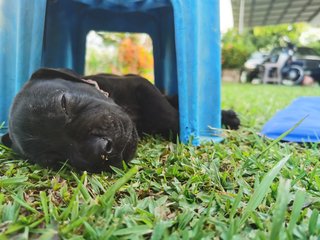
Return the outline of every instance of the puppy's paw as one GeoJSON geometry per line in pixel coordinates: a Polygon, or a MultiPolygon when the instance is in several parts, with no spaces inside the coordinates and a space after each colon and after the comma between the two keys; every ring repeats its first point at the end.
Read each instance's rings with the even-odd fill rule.
{"type": "Polygon", "coordinates": [[[233,110],[222,110],[222,125],[229,129],[237,130],[239,128],[240,124],[240,120],[237,115],[233,110]]]}
{"type": "Polygon", "coordinates": [[[0,135],[0,144],[2,144],[7,147],[11,148],[12,146],[12,142],[8,133],[7,133],[1,137],[0,135]]]}

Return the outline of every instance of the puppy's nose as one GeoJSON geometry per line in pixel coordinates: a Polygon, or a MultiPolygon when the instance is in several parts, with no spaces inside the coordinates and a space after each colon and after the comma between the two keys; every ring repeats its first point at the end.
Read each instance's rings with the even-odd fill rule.
{"type": "Polygon", "coordinates": [[[106,152],[107,153],[111,153],[113,149],[113,143],[111,139],[106,139],[106,143],[104,149],[106,152]]]}

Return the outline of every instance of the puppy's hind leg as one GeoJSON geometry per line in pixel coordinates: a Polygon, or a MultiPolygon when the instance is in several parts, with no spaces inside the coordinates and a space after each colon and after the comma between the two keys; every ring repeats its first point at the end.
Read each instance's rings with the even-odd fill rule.
{"type": "Polygon", "coordinates": [[[136,94],[137,100],[141,109],[142,119],[137,123],[137,127],[139,132],[143,132],[149,134],[159,134],[163,136],[168,139],[171,133],[174,138],[179,132],[179,117],[178,110],[173,107],[166,98],[161,93],[157,88],[150,84],[142,83],[137,89],[136,94]]]}

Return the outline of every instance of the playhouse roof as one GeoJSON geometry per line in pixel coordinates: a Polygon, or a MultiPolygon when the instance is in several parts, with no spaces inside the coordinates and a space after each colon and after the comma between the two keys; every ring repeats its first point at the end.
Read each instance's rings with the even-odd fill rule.
{"type": "Polygon", "coordinates": [[[238,25],[240,29],[241,21],[239,17],[241,14],[241,9],[243,9],[243,27],[248,27],[268,25],[274,25],[283,23],[306,22],[310,22],[311,24],[318,25],[320,24],[320,0],[231,0],[232,4],[233,13],[234,21],[234,26],[238,27],[238,25]]]}

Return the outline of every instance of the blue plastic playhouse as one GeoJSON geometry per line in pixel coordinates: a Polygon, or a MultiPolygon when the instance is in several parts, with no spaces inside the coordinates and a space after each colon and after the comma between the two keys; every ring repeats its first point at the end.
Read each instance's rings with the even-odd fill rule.
{"type": "Polygon", "coordinates": [[[180,137],[183,142],[188,142],[191,138],[194,144],[199,144],[202,139],[220,140],[212,128],[220,128],[220,78],[221,72],[220,53],[219,8],[219,0],[0,0],[0,102],[0,122],[6,122],[9,114],[9,109],[14,97],[28,79],[33,71],[42,66],[51,67],[65,67],[73,69],[82,74],[84,69],[86,39],[87,33],[91,30],[125,32],[137,32],[150,34],[153,42],[155,65],[155,84],[161,90],[170,95],[178,93],[179,97],[180,127],[180,137]]]}

